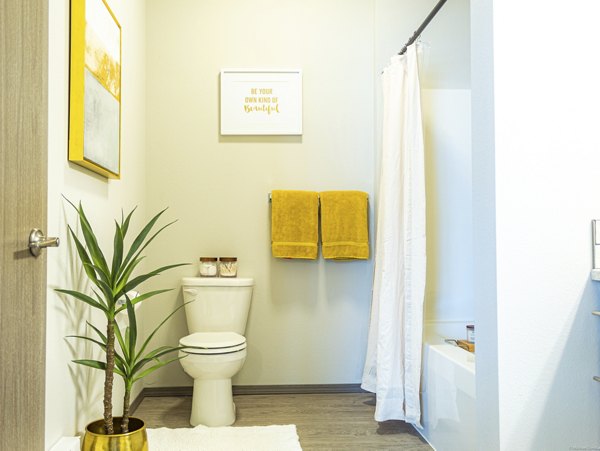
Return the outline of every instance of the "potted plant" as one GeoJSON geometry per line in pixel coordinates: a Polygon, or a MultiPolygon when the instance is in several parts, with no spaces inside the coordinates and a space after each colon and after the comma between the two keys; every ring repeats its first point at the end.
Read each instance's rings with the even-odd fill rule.
{"type": "Polygon", "coordinates": [[[94,331],[94,337],[76,335],[71,337],[87,340],[99,346],[107,356],[105,361],[86,359],[73,360],[75,363],[105,371],[103,404],[104,410],[103,419],[89,424],[86,430],[82,449],[100,449],[108,443],[112,443],[105,449],[118,449],[147,450],[145,427],[143,421],[129,417],[129,398],[133,384],[154,371],[180,358],[163,358],[169,354],[178,351],[180,347],[162,346],[153,350],[147,350],[150,341],[163,324],[177,312],[183,305],[167,316],[138,348],[138,335],[135,305],[171,289],[161,289],[134,296],[129,295],[145,281],[160,274],[164,271],[187,264],[183,263],[164,266],[143,274],[135,275],[136,270],[144,257],[141,252],[164,230],[176,221],[171,222],[154,231],[157,222],[166,209],[161,211],[146,224],[130,244],[125,243],[134,209],[126,217],[122,216],[120,223],[116,221],[112,252],[112,258],[110,266],[80,203],[78,207],[67,199],[70,205],[76,210],[83,240],[79,238],[70,225],[68,229],[87,277],[92,285],[92,295],[79,291],[64,289],[56,290],[103,312],[106,319],[105,333],[88,322],[89,327],[94,331]],[[115,373],[124,379],[125,393],[122,416],[113,418],[112,411],[113,382],[115,373]],[[116,321],[116,316],[125,311],[130,323],[123,332],[116,321]]]}

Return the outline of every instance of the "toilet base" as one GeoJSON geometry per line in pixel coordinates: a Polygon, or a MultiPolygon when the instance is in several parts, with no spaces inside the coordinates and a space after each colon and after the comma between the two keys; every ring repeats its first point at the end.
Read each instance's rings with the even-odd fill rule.
{"type": "Polygon", "coordinates": [[[225,379],[194,379],[192,407],[190,422],[192,426],[202,425],[214,427],[223,426],[229,426],[235,422],[235,407],[232,396],[232,386],[230,377],[225,379]]]}

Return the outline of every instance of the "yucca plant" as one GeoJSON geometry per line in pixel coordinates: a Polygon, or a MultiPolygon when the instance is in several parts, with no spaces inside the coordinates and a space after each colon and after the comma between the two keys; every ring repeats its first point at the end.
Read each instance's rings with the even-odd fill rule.
{"type": "Polygon", "coordinates": [[[126,327],[125,334],[122,334],[117,324],[115,330],[122,354],[116,353],[116,367],[115,371],[123,378],[125,389],[121,427],[124,432],[128,431],[130,396],[131,390],[134,383],[162,367],[181,358],[177,356],[164,361],[159,359],[166,355],[182,349],[182,347],[162,346],[146,353],[146,348],[156,333],[184,304],[177,308],[160,323],[152,332],[143,343],[139,351],[137,351],[137,324],[134,307],[132,301],[126,296],[126,304],[129,321],[129,326],[126,327]],[[150,368],[144,369],[148,364],[151,364],[150,368]]]}
{"type": "MultiPolygon", "coordinates": [[[[178,356],[164,361],[159,358],[182,349],[182,347],[163,346],[150,351],[145,350],[156,333],[184,304],[178,307],[157,326],[142,344],[139,350],[137,350],[138,333],[136,315],[132,299],[125,293],[126,308],[129,324],[123,334],[118,324],[115,321],[115,336],[120,348],[114,347],[115,365],[114,372],[122,377],[125,389],[123,403],[123,411],[121,419],[121,433],[129,433],[129,419],[130,397],[131,390],[134,383],[162,367],[181,358],[178,356]],[[153,364],[148,368],[144,369],[148,364],[153,364]]],[[[84,336],[73,335],[69,337],[83,339],[95,343],[106,353],[108,340],[106,336],[99,329],[88,323],[98,336],[99,340],[84,336]]],[[[106,369],[106,363],[101,361],[93,360],[78,360],[74,362],[100,369],[106,369]]]]}
{"type": "MultiPolygon", "coordinates": [[[[170,289],[162,289],[148,292],[130,299],[128,293],[135,290],[145,281],[167,270],[188,264],[184,263],[168,265],[140,275],[134,275],[136,269],[144,258],[142,252],[164,229],[172,225],[175,220],[152,232],[159,219],[166,209],[162,210],[149,221],[127,248],[126,239],[134,209],[126,217],[122,215],[120,223],[115,220],[115,229],[112,252],[112,259],[110,267],[80,202],[78,207],[66,198],[69,204],[76,210],[83,240],[79,238],[71,226],[68,226],[69,234],[73,241],[85,272],[92,285],[92,295],[79,291],[64,289],[56,290],[103,312],[106,319],[106,334],[90,324],[99,337],[100,341],[87,337],[77,336],[99,345],[106,353],[106,362],[88,359],[74,360],[75,363],[102,370],[105,374],[103,403],[104,411],[104,429],[106,434],[113,434],[112,396],[114,375],[115,371],[126,379],[126,396],[128,398],[132,383],[152,371],[139,372],[143,366],[154,360],[153,371],[176,359],[165,361],[157,360],[162,356],[177,349],[164,347],[145,355],[142,354],[148,343],[158,328],[153,332],[140,351],[136,353],[137,327],[133,306],[170,289]],[[129,331],[123,335],[116,324],[116,316],[126,309],[130,322],[129,331]],[[115,353],[115,335],[121,347],[122,354],[115,353]],[[127,392],[127,377],[131,382],[127,392]],[[125,298],[125,304],[117,302],[125,298]],[[115,360],[118,364],[115,370],[115,360]]],[[[129,401],[125,406],[129,409],[129,401]]]]}

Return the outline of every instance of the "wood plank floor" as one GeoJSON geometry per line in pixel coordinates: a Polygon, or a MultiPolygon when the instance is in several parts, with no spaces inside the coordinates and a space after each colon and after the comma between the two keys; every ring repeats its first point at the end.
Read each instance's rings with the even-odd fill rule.
{"type": "MultiPolygon", "coordinates": [[[[303,450],[426,450],[432,449],[411,426],[401,421],[390,421],[378,423],[373,419],[374,411],[374,395],[366,393],[347,393],[343,394],[238,395],[233,397],[237,407],[237,418],[234,426],[258,426],[276,424],[295,424],[303,450]]],[[[189,417],[191,406],[191,397],[146,397],[137,409],[134,415],[143,418],[149,428],[166,427],[172,428],[189,427],[189,417]]]]}

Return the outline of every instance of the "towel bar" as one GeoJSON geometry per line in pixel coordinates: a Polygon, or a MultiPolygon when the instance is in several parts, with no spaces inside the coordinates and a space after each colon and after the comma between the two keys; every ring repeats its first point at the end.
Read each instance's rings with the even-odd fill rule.
{"type": "MultiPolygon", "coordinates": [[[[272,196],[270,192],[268,194],[268,202],[271,202],[272,200],[272,196]]],[[[320,198],[319,194],[317,197],[320,198]]],[[[368,200],[368,195],[367,197],[367,202],[368,200]]]]}

